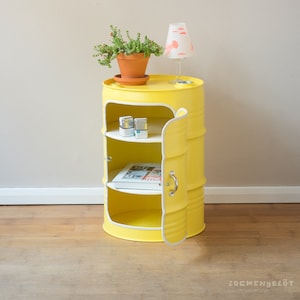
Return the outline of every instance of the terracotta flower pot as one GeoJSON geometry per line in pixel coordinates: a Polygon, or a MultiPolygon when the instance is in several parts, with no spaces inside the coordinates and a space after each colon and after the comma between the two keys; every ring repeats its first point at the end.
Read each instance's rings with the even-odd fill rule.
{"type": "Polygon", "coordinates": [[[141,78],[145,77],[145,74],[149,58],[150,57],[144,57],[144,53],[137,53],[135,54],[127,55],[123,54],[119,54],[117,57],[118,62],[121,75],[122,78],[141,78]]]}

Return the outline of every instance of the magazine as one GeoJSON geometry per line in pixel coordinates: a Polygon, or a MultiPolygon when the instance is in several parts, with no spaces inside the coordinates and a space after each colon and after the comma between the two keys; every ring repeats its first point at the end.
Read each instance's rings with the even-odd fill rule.
{"type": "Polygon", "coordinates": [[[134,189],[157,190],[161,190],[161,165],[156,163],[129,163],[125,168],[121,170],[118,174],[112,181],[115,188],[124,189],[134,189]]]}

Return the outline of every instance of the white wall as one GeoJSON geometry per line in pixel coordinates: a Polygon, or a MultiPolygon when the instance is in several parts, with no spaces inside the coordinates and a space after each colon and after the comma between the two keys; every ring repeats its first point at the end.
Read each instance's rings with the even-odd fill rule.
{"type": "MultiPolygon", "coordinates": [[[[196,50],[195,56],[183,62],[183,74],[204,78],[206,97],[206,166],[207,186],[280,186],[300,185],[300,65],[299,61],[300,45],[300,1],[294,0],[170,0],[146,2],[141,5],[137,0],[117,0],[113,1],[91,0],[16,0],[8,1],[0,0],[0,27],[1,45],[0,68],[0,188],[73,187],[102,187],[101,88],[101,81],[118,73],[116,64],[110,69],[100,67],[92,57],[94,45],[108,39],[109,25],[114,24],[134,32],[139,31],[164,44],[169,23],[176,21],[186,22],[196,50]],[[150,11],[144,11],[145,5],[150,11]]],[[[163,57],[150,60],[148,73],[175,73],[174,64],[163,57]]]]}

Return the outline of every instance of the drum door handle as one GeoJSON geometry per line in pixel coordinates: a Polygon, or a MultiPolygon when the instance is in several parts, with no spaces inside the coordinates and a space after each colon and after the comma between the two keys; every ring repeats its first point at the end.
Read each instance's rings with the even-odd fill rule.
{"type": "Polygon", "coordinates": [[[175,177],[175,173],[174,171],[170,171],[169,174],[172,179],[173,179],[175,187],[174,188],[174,189],[169,192],[169,196],[172,196],[170,197],[174,196],[174,195],[178,189],[178,180],[176,176],[175,177]]]}

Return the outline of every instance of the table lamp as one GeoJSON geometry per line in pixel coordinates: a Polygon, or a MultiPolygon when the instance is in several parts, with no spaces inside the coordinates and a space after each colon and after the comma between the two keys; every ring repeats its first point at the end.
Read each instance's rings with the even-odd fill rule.
{"type": "Polygon", "coordinates": [[[169,58],[175,60],[176,64],[176,79],[171,83],[186,84],[190,84],[191,82],[180,78],[181,74],[181,66],[184,59],[189,57],[193,55],[194,50],[192,42],[187,29],[186,24],[182,22],[174,23],[169,24],[167,39],[165,49],[165,55],[169,58]]]}

